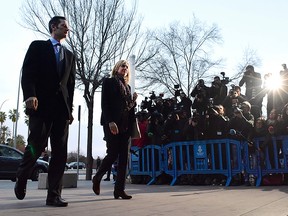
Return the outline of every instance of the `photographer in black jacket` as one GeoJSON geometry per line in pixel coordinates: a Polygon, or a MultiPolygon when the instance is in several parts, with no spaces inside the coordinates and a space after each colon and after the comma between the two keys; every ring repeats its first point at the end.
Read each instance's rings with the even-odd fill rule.
{"type": "Polygon", "coordinates": [[[221,81],[219,76],[215,76],[211,86],[210,89],[210,97],[213,98],[213,104],[216,105],[222,104],[222,103],[227,95],[227,87],[223,81],[221,81]]]}
{"type": "Polygon", "coordinates": [[[256,118],[257,118],[262,115],[261,114],[263,97],[264,96],[262,92],[262,83],[261,74],[254,71],[254,67],[252,65],[248,65],[241,80],[240,79],[239,85],[240,87],[244,85],[245,83],[246,91],[245,96],[252,106],[253,114],[257,115],[256,118]]]}
{"type": "Polygon", "coordinates": [[[208,107],[209,103],[209,87],[206,86],[203,79],[199,79],[197,84],[194,88],[191,93],[191,95],[194,99],[192,106],[192,108],[197,110],[197,114],[201,116],[204,116],[208,107]]]}
{"type": "Polygon", "coordinates": [[[177,105],[178,109],[185,113],[187,118],[190,118],[191,116],[191,112],[192,102],[186,95],[182,90],[180,93],[180,101],[177,105]]]}

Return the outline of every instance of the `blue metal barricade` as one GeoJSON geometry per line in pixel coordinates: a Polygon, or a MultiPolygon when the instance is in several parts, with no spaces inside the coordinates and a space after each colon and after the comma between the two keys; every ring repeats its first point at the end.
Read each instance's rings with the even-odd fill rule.
{"type": "Polygon", "coordinates": [[[148,184],[152,184],[161,173],[166,173],[172,177],[171,185],[175,185],[178,178],[182,175],[212,175],[219,174],[227,177],[226,186],[230,185],[234,176],[238,175],[247,177],[252,176],[256,179],[256,186],[260,186],[263,178],[266,175],[282,173],[280,174],[288,173],[288,136],[279,136],[277,137],[271,137],[271,142],[263,148],[263,152],[258,150],[261,145],[265,142],[265,138],[259,138],[254,140],[254,147],[249,147],[247,142],[229,139],[202,140],[196,141],[176,142],[170,143],[164,146],[152,145],[148,145],[141,149],[134,148],[134,151],[138,152],[137,156],[131,156],[130,165],[130,175],[135,176],[151,176],[148,184]]]}
{"type": "Polygon", "coordinates": [[[170,185],[174,185],[176,182],[178,177],[185,174],[221,174],[227,177],[226,185],[230,184],[233,176],[241,171],[241,149],[239,141],[226,139],[222,139],[220,140],[204,140],[198,141],[180,142],[176,142],[168,144],[163,147],[164,161],[164,165],[163,170],[166,174],[171,175],[173,179],[170,185]]]}
{"type": "Polygon", "coordinates": [[[135,176],[140,177],[150,176],[151,178],[147,185],[149,185],[155,182],[157,176],[158,176],[162,173],[162,169],[161,171],[163,161],[162,160],[162,150],[161,146],[155,145],[148,145],[143,148],[139,149],[138,147],[132,147],[132,150],[137,154],[132,154],[130,158],[130,163],[131,165],[129,173],[131,177],[131,178],[135,178],[135,176]]]}
{"type": "Polygon", "coordinates": [[[248,175],[254,175],[256,179],[256,186],[260,186],[264,176],[267,175],[277,174],[282,173],[280,174],[288,173],[288,163],[287,165],[288,157],[288,136],[273,136],[269,137],[264,137],[258,138],[254,140],[255,150],[256,148],[254,155],[253,154],[254,151],[250,152],[249,151],[248,145],[245,145],[245,155],[246,171],[248,175]],[[262,150],[260,152],[259,147],[262,146],[262,150]]]}

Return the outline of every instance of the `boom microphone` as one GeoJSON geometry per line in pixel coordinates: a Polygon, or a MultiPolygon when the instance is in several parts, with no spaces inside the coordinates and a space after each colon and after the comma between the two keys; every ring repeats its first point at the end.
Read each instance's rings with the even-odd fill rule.
{"type": "Polygon", "coordinates": [[[238,135],[246,141],[247,141],[249,145],[253,145],[253,142],[247,139],[241,132],[234,129],[230,129],[229,134],[233,136],[236,135],[238,135]]]}
{"type": "Polygon", "coordinates": [[[236,135],[237,133],[235,129],[230,129],[229,134],[232,135],[236,135]]]}

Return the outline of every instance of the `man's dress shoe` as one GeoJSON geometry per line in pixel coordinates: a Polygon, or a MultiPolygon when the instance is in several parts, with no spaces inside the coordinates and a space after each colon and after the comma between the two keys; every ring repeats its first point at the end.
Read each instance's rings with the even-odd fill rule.
{"type": "Polygon", "coordinates": [[[98,178],[97,179],[96,174],[93,178],[92,183],[93,181],[93,187],[92,188],[95,194],[98,195],[100,194],[100,182],[98,178]]]}
{"type": "Polygon", "coordinates": [[[14,192],[17,198],[17,199],[22,200],[25,198],[26,193],[26,189],[27,181],[23,180],[19,180],[17,177],[14,189],[14,192]]]}
{"type": "Polygon", "coordinates": [[[114,198],[117,199],[120,197],[123,199],[130,199],[133,197],[131,195],[127,195],[125,191],[119,191],[115,190],[114,193],[114,198]]]}
{"type": "Polygon", "coordinates": [[[58,196],[51,198],[47,198],[46,201],[46,205],[50,206],[59,207],[65,207],[69,204],[66,201],[59,196],[58,196]]]}

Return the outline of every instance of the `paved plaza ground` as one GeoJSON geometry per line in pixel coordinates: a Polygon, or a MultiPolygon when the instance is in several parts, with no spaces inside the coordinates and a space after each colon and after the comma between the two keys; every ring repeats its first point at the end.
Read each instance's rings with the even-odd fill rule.
{"type": "Polygon", "coordinates": [[[38,182],[29,181],[26,196],[24,200],[16,200],[13,189],[14,183],[7,180],[0,180],[0,215],[3,216],[58,216],[117,216],[159,216],[163,215],[168,216],[210,216],[214,215],[225,216],[275,216],[288,216],[288,186],[263,186],[259,187],[235,186],[226,187],[224,186],[189,186],[149,185],[151,186],[131,184],[128,182],[126,191],[133,196],[133,200],[115,200],[113,197],[113,182],[101,181],[101,192],[100,196],[95,196],[91,188],[92,186],[92,181],[78,180],[78,188],[64,188],[61,196],[69,202],[68,207],[61,208],[49,207],[45,205],[46,193],[46,189],[38,189],[38,182]]]}

